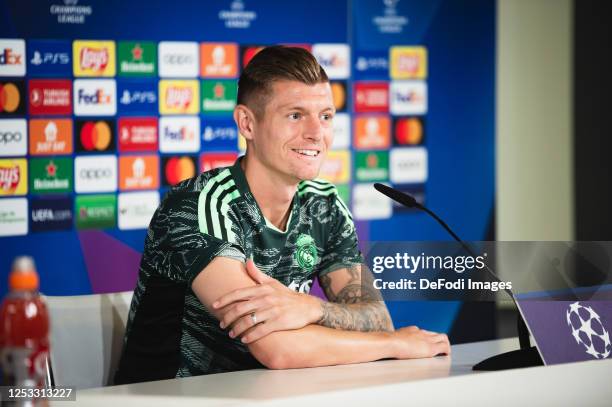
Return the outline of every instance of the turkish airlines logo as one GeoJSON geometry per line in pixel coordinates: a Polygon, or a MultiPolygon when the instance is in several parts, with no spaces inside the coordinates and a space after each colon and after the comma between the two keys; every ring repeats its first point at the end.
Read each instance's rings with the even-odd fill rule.
{"type": "Polygon", "coordinates": [[[157,151],[158,147],[158,122],[157,118],[152,117],[150,118],[120,118],[118,123],[119,139],[119,151],[124,152],[153,151],[157,151]]]}
{"type": "Polygon", "coordinates": [[[238,155],[237,153],[203,153],[200,157],[200,168],[202,172],[208,171],[215,168],[225,167],[232,166],[236,160],[238,155]]]}
{"type": "Polygon", "coordinates": [[[116,114],[116,81],[107,79],[90,80],[86,79],[84,80],[74,80],[74,111],[76,116],[111,116],[116,114]]]}
{"type": "Polygon", "coordinates": [[[391,81],[390,91],[391,95],[390,108],[391,113],[395,115],[412,115],[410,114],[421,115],[427,113],[427,86],[425,82],[416,80],[414,81],[391,81]]]}
{"type": "Polygon", "coordinates": [[[71,81],[67,80],[29,80],[29,106],[30,114],[35,115],[70,115],[72,111],[71,81]]]}
{"type": "Polygon", "coordinates": [[[196,42],[159,42],[159,73],[161,77],[175,77],[179,78],[190,77],[197,77],[199,72],[198,45],[196,42]]]}
{"type": "Polygon", "coordinates": [[[329,79],[347,79],[350,74],[350,51],[348,45],[344,44],[315,44],[312,48],[312,53],[320,64],[324,69],[329,79]]]}
{"type": "Polygon", "coordinates": [[[90,192],[112,192],[117,190],[117,157],[113,155],[101,156],[81,157],[76,157],[75,162],[75,190],[77,193],[90,192]]]}
{"type": "Polygon", "coordinates": [[[26,71],[25,58],[25,41],[20,39],[11,40],[7,39],[0,39],[0,76],[25,76],[26,71]]]}
{"type": "Polygon", "coordinates": [[[30,134],[29,147],[31,155],[44,155],[71,154],[73,151],[72,136],[72,120],[68,119],[33,119],[29,121],[30,127],[30,134]]]}
{"type": "Polygon", "coordinates": [[[375,112],[386,113],[389,109],[389,87],[387,82],[373,82],[369,83],[357,82],[354,86],[354,104],[355,112],[360,113],[371,113],[375,112]]]}
{"type": "Polygon", "coordinates": [[[27,154],[27,125],[25,119],[8,119],[6,120],[0,120],[0,156],[23,156],[27,154]]]}
{"type": "Polygon", "coordinates": [[[197,152],[200,148],[200,121],[198,117],[160,117],[160,151],[165,153],[184,152],[197,152]]]}

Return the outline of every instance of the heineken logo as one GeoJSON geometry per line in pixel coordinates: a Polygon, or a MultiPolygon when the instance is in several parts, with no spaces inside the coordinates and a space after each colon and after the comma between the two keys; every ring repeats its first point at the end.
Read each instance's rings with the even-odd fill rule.
{"type": "Polygon", "coordinates": [[[300,267],[308,271],[312,270],[317,262],[318,256],[316,247],[314,243],[314,239],[310,235],[301,234],[298,238],[296,243],[297,249],[295,253],[295,259],[300,267]]]}

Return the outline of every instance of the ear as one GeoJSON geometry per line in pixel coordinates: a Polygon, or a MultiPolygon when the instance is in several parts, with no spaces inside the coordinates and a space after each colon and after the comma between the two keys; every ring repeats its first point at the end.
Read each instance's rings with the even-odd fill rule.
{"type": "Polygon", "coordinates": [[[233,116],[236,124],[240,133],[244,136],[246,140],[250,141],[253,137],[255,121],[255,116],[253,112],[245,105],[239,104],[234,109],[233,116]]]}

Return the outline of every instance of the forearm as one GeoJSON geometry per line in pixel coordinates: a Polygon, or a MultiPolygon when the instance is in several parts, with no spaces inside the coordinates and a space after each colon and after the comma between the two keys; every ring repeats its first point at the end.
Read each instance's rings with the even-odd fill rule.
{"type": "Polygon", "coordinates": [[[309,325],[301,329],[275,332],[250,344],[249,348],[252,354],[264,365],[273,369],[302,368],[366,362],[387,358],[396,358],[395,340],[392,333],[382,332],[357,332],[338,330],[316,325],[309,325]]]}
{"type": "Polygon", "coordinates": [[[316,324],[330,328],[357,331],[382,331],[391,332],[394,328],[390,316],[384,302],[378,301],[348,304],[344,303],[336,303],[320,301],[321,315],[316,324]]]}
{"type": "Polygon", "coordinates": [[[316,320],[317,324],[332,328],[359,331],[393,331],[393,324],[386,306],[379,292],[374,288],[371,275],[368,270],[360,265],[340,270],[333,273],[321,276],[319,280],[329,302],[319,302],[320,314],[316,320]]]}

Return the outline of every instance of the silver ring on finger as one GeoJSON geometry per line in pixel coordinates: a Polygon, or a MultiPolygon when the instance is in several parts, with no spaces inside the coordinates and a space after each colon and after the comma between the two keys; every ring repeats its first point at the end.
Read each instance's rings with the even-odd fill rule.
{"type": "Polygon", "coordinates": [[[250,314],[251,319],[253,323],[253,326],[257,324],[257,317],[255,313],[256,312],[254,312],[250,314]]]}

